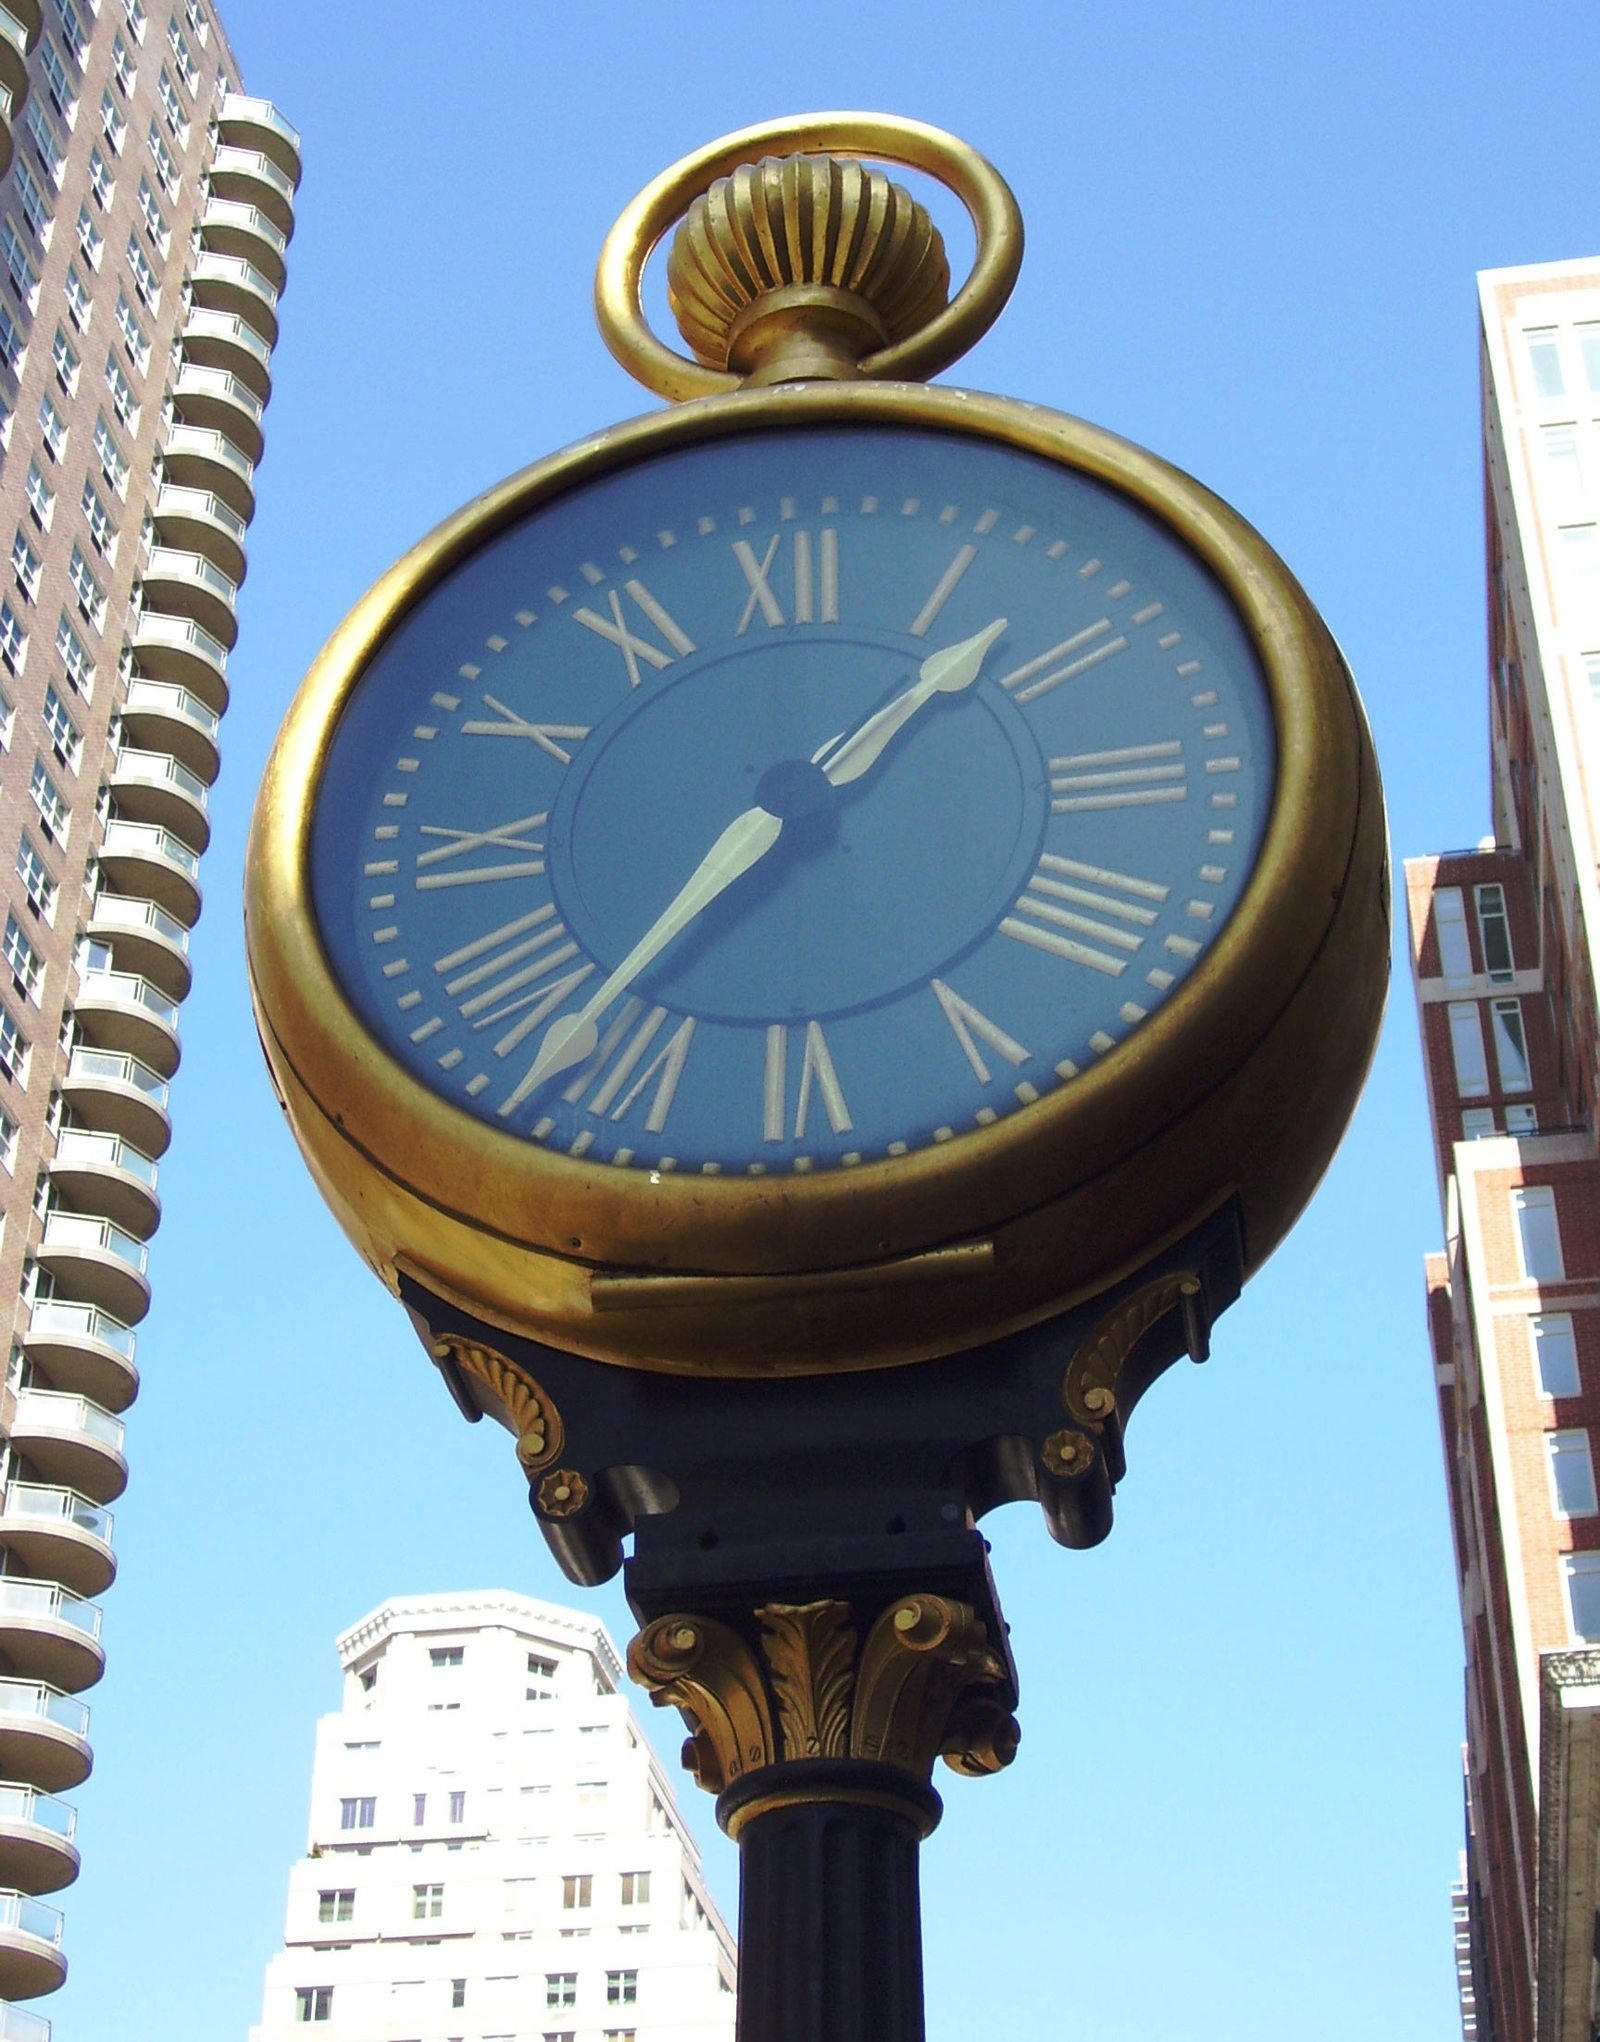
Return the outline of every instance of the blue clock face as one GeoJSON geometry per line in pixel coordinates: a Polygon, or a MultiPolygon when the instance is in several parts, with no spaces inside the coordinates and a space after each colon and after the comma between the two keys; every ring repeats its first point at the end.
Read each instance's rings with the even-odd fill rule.
{"type": "Polygon", "coordinates": [[[314,905],[332,966],[367,1027],[422,1083],[495,1129],[617,1168],[738,1175],[845,1169],[953,1140],[1030,1107],[1110,1053],[1183,983],[1226,923],[1253,869],[1272,799],[1275,741],[1260,662],[1220,586],[1160,522],[1074,471],[982,438],[878,427],[751,432],[643,462],[556,500],[486,546],[411,612],[368,667],[336,731],[319,790],[311,853],[314,905]]]}

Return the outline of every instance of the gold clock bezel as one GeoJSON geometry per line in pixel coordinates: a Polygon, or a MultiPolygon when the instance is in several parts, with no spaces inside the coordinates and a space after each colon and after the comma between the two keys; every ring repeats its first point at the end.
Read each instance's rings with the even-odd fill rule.
{"type": "Polygon", "coordinates": [[[403,1271],[497,1325],[603,1360],[682,1373],[802,1372],[915,1360],[999,1335],[1093,1291],[1229,1197],[1238,1196],[1252,1268],[1291,1225],[1335,1148],[1371,1057],[1387,982],[1386,841],[1376,767],[1360,706],[1337,648],[1298,583],[1262,538],[1218,497],[1157,457],[1075,418],[1004,398],[920,385],[823,383],[750,390],[681,405],[599,433],[516,474],[442,523],[381,578],[337,629],[301,684],[272,752],[253,818],[246,870],[247,957],[262,1043],[298,1142],[339,1221],[392,1288],[403,1271]],[[732,433],[857,423],[978,436],[1057,463],[1108,486],[1156,518],[1209,569],[1231,599],[1265,672],[1279,748],[1274,803],[1256,866],[1235,910],[1196,969],[1131,1036],[1078,1078],[986,1128],[898,1157],[804,1175],[667,1175],[576,1159],[492,1128],[422,1085],[368,1030],[344,995],[321,944],[311,898],[309,852],[320,777],[341,712],[380,646],[411,610],[478,548],[538,507],[617,469],[732,433]]]}

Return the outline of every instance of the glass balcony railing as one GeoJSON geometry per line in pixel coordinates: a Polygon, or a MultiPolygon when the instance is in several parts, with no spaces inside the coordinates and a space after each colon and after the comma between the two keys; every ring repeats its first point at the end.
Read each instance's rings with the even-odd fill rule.
{"type": "Polygon", "coordinates": [[[74,1050],[69,1060],[68,1079],[120,1083],[138,1090],[163,1110],[169,1102],[170,1083],[136,1057],[128,1053],[80,1048],[74,1050]]]}
{"type": "Polygon", "coordinates": [[[59,1948],[63,1930],[63,1915],[60,1911],[32,1897],[15,1890],[0,1889],[0,1932],[7,1929],[33,1937],[59,1948]]]}
{"type": "Polygon", "coordinates": [[[286,238],[264,213],[257,208],[241,201],[212,198],[207,201],[201,216],[202,235],[207,227],[224,228],[248,232],[257,236],[281,255],[287,246],[286,238]]]}
{"type": "Polygon", "coordinates": [[[107,826],[101,855],[108,859],[118,855],[156,857],[175,864],[192,877],[198,878],[199,856],[172,833],[158,825],[133,823],[116,818],[107,826]]]}
{"type": "MultiPolygon", "coordinates": [[[[270,347],[241,317],[202,309],[190,311],[180,335],[185,340],[221,340],[233,343],[266,368],[270,359],[270,347]]],[[[263,215],[255,214],[272,235],[277,235],[263,215]]],[[[238,210],[254,213],[253,207],[238,210]]],[[[207,208],[208,215],[217,202],[207,208]]]]}
{"type": "Polygon", "coordinates": [[[225,145],[217,149],[212,162],[212,176],[232,174],[255,177],[279,193],[286,203],[293,205],[295,186],[285,172],[262,153],[225,145]]]}
{"type": "Polygon", "coordinates": [[[141,1274],[146,1270],[148,1255],[147,1247],[110,1221],[55,1211],[50,1213],[46,1220],[41,1244],[43,1250],[98,1251],[110,1253],[141,1274]]]}
{"type": "Polygon", "coordinates": [[[116,1169],[133,1176],[153,1190],[157,1186],[158,1166],[155,1160],[142,1153],[125,1138],[116,1134],[73,1127],[63,1129],[57,1140],[56,1161],[63,1164],[116,1169]]]}
{"type": "Polygon", "coordinates": [[[224,95],[217,109],[218,120],[225,127],[231,122],[248,122],[268,130],[277,135],[298,155],[301,145],[299,132],[287,121],[270,101],[257,97],[231,92],[224,95]]]}
{"type": "Polygon", "coordinates": [[[39,1430],[60,1434],[80,1434],[117,1453],[121,1453],[125,1435],[124,1422],[89,1399],[80,1395],[27,1387],[19,1392],[17,1406],[17,1431],[39,1430]]]}
{"type": "Polygon", "coordinates": [[[98,1640],[103,1614],[97,1605],[73,1594],[59,1584],[19,1577],[0,1576],[0,1622],[7,1616],[28,1616],[63,1621],[90,1638],[98,1640]]]}
{"type": "Polygon", "coordinates": [[[90,1713],[87,1705],[42,1681],[25,1681],[0,1676],[0,1719],[32,1718],[47,1721],[81,1739],[87,1736],[90,1713]]]}
{"type": "Polygon", "coordinates": [[[186,394],[197,396],[208,395],[222,398],[237,405],[256,421],[261,419],[265,408],[262,399],[237,377],[222,369],[186,364],[180,370],[174,389],[180,399],[186,394]]]}
{"type": "Polygon", "coordinates": [[[269,309],[276,306],[279,294],[274,285],[256,267],[243,257],[208,253],[198,259],[192,272],[193,280],[200,282],[210,280],[235,284],[262,298],[269,309]]]}
{"type": "Polygon", "coordinates": [[[136,1006],[167,1027],[176,1029],[180,1006],[141,976],[128,972],[90,970],[83,974],[79,998],[80,1004],[87,998],[97,997],[126,1006],[136,1006]]]}
{"type": "Polygon", "coordinates": [[[71,1804],[27,1784],[0,1782],[0,1824],[25,1825],[45,1830],[65,1841],[71,1842],[75,1832],[76,1810],[71,1804]]]}
{"type": "Polygon", "coordinates": [[[207,789],[203,781],[171,755],[123,745],[118,747],[112,762],[113,778],[124,775],[143,782],[170,785],[204,810],[207,804],[207,789]]]}
{"type": "Polygon", "coordinates": [[[27,37],[24,25],[7,9],[0,5],[0,37],[12,46],[20,57],[26,58],[27,48],[27,37]]]}
{"type": "Polygon", "coordinates": [[[25,2009],[0,2001],[0,2042],[51,2042],[51,2024],[49,2020],[25,2009]]]}
{"type": "Polygon", "coordinates": [[[9,1482],[0,1494],[0,1519],[23,1520],[28,1522],[68,1524],[110,1545],[114,1520],[112,1512],[72,1489],[59,1485],[9,1482]]]}
{"type": "MultiPolygon", "coordinates": [[[[90,924],[137,933],[147,932],[158,936],[186,954],[189,947],[190,931],[157,903],[102,891],[96,897],[90,911],[90,924]]],[[[130,705],[136,690],[143,688],[158,688],[164,684],[135,682],[129,692],[130,705]]],[[[169,692],[183,695],[187,692],[173,687],[169,692]]]]}
{"type": "Polygon", "coordinates": [[[246,521],[212,493],[167,483],[159,490],[154,508],[154,515],[159,521],[163,516],[182,517],[217,523],[242,542],[247,529],[246,521]]]}
{"type": "Polygon", "coordinates": [[[143,578],[147,581],[165,579],[186,582],[201,582],[231,606],[236,600],[238,591],[236,583],[202,556],[183,549],[155,547],[150,554],[143,578]]]}

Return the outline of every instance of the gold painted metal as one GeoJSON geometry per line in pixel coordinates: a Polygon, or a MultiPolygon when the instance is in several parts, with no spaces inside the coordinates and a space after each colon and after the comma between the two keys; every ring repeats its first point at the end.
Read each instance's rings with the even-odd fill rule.
{"type": "Polygon", "coordinates": [[[994,1243],[984,1241],[962,1243],[880,1263],[778,1276],[674,1276],[668,1275],[592,1276],[590,1298],[595,1312],[689,1306],[723,1302],[794,1302],[806,1295],[922,1286],[988,1274],[994,1267],[994,1243]]]}
{"type": "Polygon", "coordinates": [[[517,1458],[531,1477],[559,1456],[565,1435],[559,1412],[540,1385],[495,1349],[453,1333],[435,1342],[432,1350],[437,1358],[446,1358],[485,1384],[498,1402],[515,1437],[517,1458]]]}
{"type": "Polygon", "coordinates": [[[535,1491],[536,1504],[541,1515],[555,1519],[562,1519],[578,1514],[589,1498],[589,1484],[581,1473],[568,1469],[557,1469],[544,1477],[535,1491]]]}
{"type": "Polygon", "coordinates": [[[631,1641],[626,1659],[631,1677],[648,1691],[657,1706],[672,1704],[681,1710],[691,1733],[683,1752],[683,1763],[703,1788],[718,1793],[746,1772],[773,1763],[779,1754],[766,1688],[755,1656],[736,1632],[718,1621],[698,1616],[669,1615],[651,1623],[631,1641]]]}
{"type": "Polygon", "coordinates": [[[606,1361],[688,1375],[800,1373],[907,1362],[959,1350],[1042,1319],[1130,1274],[1228,1200],[1240,1202],[1247,1272],[1260,1265],[1303,1207],[1342,1134],[1377,1038],[1388,968],[1387,850],[1381,795],[1365,719],[1337,650],[1306,596],[1263,539],[1213,494],[1155,457],[1081,421],[1005,399],[942,388],[863,382],[754,389],[631,421],[532,466],[449,518],[381,579],[337,630],[306,678],[279,735],[256,806],[246,876],[248,956],[257,1014],[273,1078],[318,1187],[365,1258],[393,1289],[402,1270],[492,1325],[606,1361]],[[485,1125],[422,1087],[364,1029],[331,973],[311,908],[307,858],[320,773],[337,720],[370,660],[416,601],[493,537],[556,496],[632,463],[730,434],[852,423],[981,436],[1087,475],[1157,515],[1227,591],[1262,660],[1276,730],[1280,767],[1273,811],[1249,887],[1197,970],[1122,1045],[1039,1103],[939,1146],[841,1171],[751,1179],[659,1176],[558,1155],[485,1125]],[[905,1281],[915,1257],[969,1251],[977,1238],[985,1252],[939,1284],[905,1281]],[[653,1279],[689,1280],[666,1313],[653,1279]]]}
{"type": "Polygon", "coordinates": [[[700,362],[762,384],[817,376],[854,379],[861,359],[924,328],[947,304],[950,271],[942,239],[926,210],[878,169],[830,156],[799,155],[744,164],[694,199],[674,237],[667,265],[669,303],[682,333],[700,362]]]}
{"type": "MultiPolygon", "coordinates": [[[[875,341],[872,320],[862,321],[857,307],[826,299],[809,300],[821,331],[833,330],[809,362],[793,335],[798,322],[784,316],[795,376],[853,374],[875,380],[932,377],[968,350],[996,319],[1015,284],[1023,253],[1023,224],[1015,198],[992,165],[956,137],[923,123],[874,113],[827,113],[789,117],[730,134],[682,159],[647,186],[620,216],[602,248],[595,281],[595,314],[611,353],[647,388],[675,401],[729,393],[741,387],[740,352],[723,353],[735,366],[710,366],[716,359],[715,325],[700,310],[717,270],[740,266],[736,199],[712,208],[702,236],[708,261],[691,290],[688,257],[683,258],[683,296],[694,307],[685,335],[708,358],[692,361],[659,341],[644,319],[641,297],[643,271],[655,246],[715,184],[776,151],[824,157],[840,151],[928,172],[955,193],[972,219],[977,242],[973,269],[954,299],[901,337],[870,291],[855,290],[850,267],[824,261],[819,277],[773,273],[785,288],[821,284],[867,299],[887,338],[865,353],[853,352],[848,338],[852,325],[875,341]]],[[[797,233],[803,216],[797,189],[793,218],[797,233]]],[[[787,312],[802,310],[805,301],[791,300],[787,312]]],[[[759,232],[752,202],[749,231],[759,232]]]]}
{"type": "Polygon", "coordinates": [[[708,1791],[720,1792],[742,1773],[780,1762],[853,1757],[888,1764],[926,1781],[937,1756],[966,1776],[984,1776],[1010,1764],[1020,1741],[1005,1670],[972,1606],[934,1594],[905,1595],[883,1610],[860,1641],[849,1604],[837,1599],[756,1608],[764,1667],[738,1633],[719,1621],[683,1613],[657,1618],[632,1641],[628,1669],[658,1704],[678,1706],[690,1731],[683,1764],[708,1791]]]}
{"type": "Polygon", "coordinates": [[[813,1805],[866,1807],[909,1818],[923,1841],[931,1834],[937,1819],[925,1804],[909,1795],[901,1797],[888,1790],[820,1783],[813,1788],[790,1777],[784,1785],[754,1796],[721,1819],[726,1833],[735,1843],[745,1828],[756,1819],[791,1807],[813,1805]]]}
{"type": "Polygon", "coordinates": [[[776,1698],[784,1753],[789,1758],[842,1757],[849,1752],[850,1700],[855,1681],[856,1634],[847,1602],[825,1600],[797,1606],[772,1604],[757,1609],[772,1690],[776,1698]]]}
{"type": "MultiPolygon", "coordinates": [[[[1118,1377],[1135,1344],[1159,1319],[1200,1288],[1193,1272],[1175,1272],[1164,1276],[1130,1294],[1099,1322],[1075,1352],[1063,1378],[1062,1397],[1069,1414],[1098,1433],[1117,1410],[1118,1377]]],[[[1042,1448],[1048,1466],[1052,1441],[1081,1440],[1082,1435],[1066,1432],[1051,1435],[1042,1448]]],[[[1055,1472],[1079,1472],[1059,1468],[1055,1472]]]]}
{"type": "Polygon", "coordinates": [[[1051,1473],[1066,1478],[1079,1476],[1088,1470],[1095,1460],[1095,1447],[1083,1434],[1069,1429],[1062,1429],[1049,1434],[1040,1444],[1040,1458],[1051,1473]]]}

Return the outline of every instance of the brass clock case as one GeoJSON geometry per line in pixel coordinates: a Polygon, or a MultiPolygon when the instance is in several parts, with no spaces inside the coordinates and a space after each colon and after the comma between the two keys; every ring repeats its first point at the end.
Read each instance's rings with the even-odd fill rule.
{"type": "Polygon", "coordinates": [[[1124,1275],[1227,1201],[1238,1200],[1247,1271],[1259,1266],[1302,1210],[1342,1136],[1376,1043],[1388,978],[1387,839],[1378,771],[1361,706],[1337,647],[1297,582],[1257,533],[1203,486],[1143,450],[1071,417],[1001,398],[915,384],[793,384],[702,399],[604,431],[513,476],[437,527],[371,589],[334,633],[304,681],[273,749],[254,815],[246,872],[247,953],[256,1015],[279,1097],[320,1189],[361,1253],[393,1289],[402,1271],[493,1324],[603,1361],[684,1375],[802,1373],[910,1362],[969,1347],[1044,1318],[1124,1275]],[[406,614],[481,545],[546,502],[626,465],[737,432],[854,423],[976,435],[1060,464],[1113,489],[1164,523],[1225,588],[1260,657],[1275,721],[1279,779],[1259,860],[1236,910],[1194,972],[1124,1043],[1028,1110],[903,1157],[802,1176],[671,1176],[577,1160],[489,1127],[423,1087],[365,1028],[330,969],[312,908],[309,846],[322,771],[339,717],[377,651],[406,614]]]}

